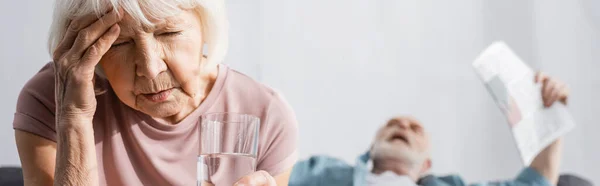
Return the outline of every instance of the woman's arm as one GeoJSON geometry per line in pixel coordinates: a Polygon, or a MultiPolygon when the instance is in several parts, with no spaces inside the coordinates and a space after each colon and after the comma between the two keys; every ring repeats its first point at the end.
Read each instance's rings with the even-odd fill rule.
{"type": "Polygon", "coordinates": [[[57,149],[57,143],[27,132],[15,130],[15,138],[23,170],[24,185],[29,186],[68,185],[97,185],[98,181],[97,164],[95,150],[93,130],[90,124],[64,124],[62,129],[57,129],[58,133],[57,137],[59,141],[57,149]]]}
{"type": "Polygon", "coordinates": [[[64,121],[57,125],[57,137],[56,164],[54,185],[98,185],[99,182],[98,177],[97,163],[95,149],[93,128],[92,122],[79,120],[80,121],[64,121]]]}
{"type": "Polygon", "coordinates": [[[291,168],[290,168],[285,171],[274,177],[276,182],[277,186],[287,186],[289,182],[290,176],[292,172],[293,167],[291,168]]]}
{"type": "MultiPolygon", "coordinates": [[[[88,186],[98,185],[98,173],[94,137],[93,125],[92,121],[96,110],[96,103],[94,85],[95,67],[106,52],[119,35],[120,29],[116,23],[122,18],[113,10],[100,18],[95,15],[83,16],[70,22],[66,33],[54,52],[53,57],[54,72],[55,112],[51,113],[56,120],[49,121],[56,132],[56,143],[23,131],[15,131],[15,137],[24,171],[25,185],[84,185],[88,186]]],[[[28,108],[32,109],[42,109],[40,108],[28,108]]]]}
{"type": "Polygon", "coordinates": [[[54,176],[56,156],[56,143],[46,139],[30,133],[18,130],[15,130],[15,138],[21,163],[23,170],[24,186],[45,186],[52,185],[54,181],[54,176]]]}

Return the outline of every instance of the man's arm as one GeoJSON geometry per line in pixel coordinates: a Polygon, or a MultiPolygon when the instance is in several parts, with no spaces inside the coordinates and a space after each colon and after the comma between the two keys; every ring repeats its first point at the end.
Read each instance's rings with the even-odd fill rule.
{"type": "MultiPolygon", "coordinates": [[[[543,186],[556,185],[559,177],[559,172],[560,160],[562,153],[562,138],[558,138],[539,153],[534,159],[528,168],[525,169],[520,173],[516,179],[508,181],[498,182],[492,182],[484,184],[477,184],[472,186],[543,186]]],[[[537,73],[535,77],[535,82],[542,84],[542,89],[541,91],[543,103],[545,107],[549,107],[558,101],[566,105],[568,96],[568,90],[565,84],[560,82],[557,80],[542,73],[537,73]]]]}
{"type": "Polygon", "coordinates": [[[541,152],[537,155],[531,164],[530,167],[536,170],[540,174],[546,178],[552,185],[556,185],[558,181],[560,160],[562,153],[562,140],[563,139],[559,138],[547,147],[541,152]]]}
{"type": "MultiPolygon", "coordinates": [[[[535,157],[533,161],[530,166],[532,168],[547,179],[552,185],[556,185],[558,181],[559,173],[560,160],[562,153],[562,136],[549,145],[535,157]]],[[[567,105],[567,100],[569,93],[568,89],[565,84],[553,78],[548,76],[543,73],[537,73],[535,79],[535,83],[542,83],[542,96],[543,102],[545,107],[551,107],[557,100],[563,104],[567,105]]]]}
{"type": "Polygon", "coordinates": [[[354,167],[339,159],[325,156],[314,156],[307,160],[297,162],[291,173],[289,181],[289,186],[313,186],[317,185],[340,186],[349,186],[353,185],[354,167]]]}

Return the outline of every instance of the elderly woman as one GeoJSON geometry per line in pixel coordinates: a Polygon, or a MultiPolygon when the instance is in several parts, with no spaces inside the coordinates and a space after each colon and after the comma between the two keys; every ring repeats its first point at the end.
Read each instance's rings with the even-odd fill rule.
{"type": "Polygon", "coordinates": [[[24,171],[25,185],[196,185],[196,163],[199,150],[199,139],[198,124],[200,114],[216,112],[235,112],[258,116],[261,120],[257,161],[257,171],[239,180],[238,185],[286,185],[296,156],[297,125],[293,111],[281,96],[272,89],[220,63],[224,57],[227,44],[227,24],[222,0],[57,0],[55,8],[49,43],[54,60],[41,69],[24,87],[19,97],[13,125],[19,154],[24,171]]]}

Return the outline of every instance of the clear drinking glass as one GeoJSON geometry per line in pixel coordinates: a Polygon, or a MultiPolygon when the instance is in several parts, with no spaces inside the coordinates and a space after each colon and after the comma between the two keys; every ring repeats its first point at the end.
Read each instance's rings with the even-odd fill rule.
{"type": "Polygon", "coordinates": [[[256,160],[258,144],[260,122],[259,118],[251,115],[234,113],[211,113],[202,115],[199,128],[200,132],[200,151],[197,163],[197,186],[230,186],[242,177],[256,171],[256,160]]]}

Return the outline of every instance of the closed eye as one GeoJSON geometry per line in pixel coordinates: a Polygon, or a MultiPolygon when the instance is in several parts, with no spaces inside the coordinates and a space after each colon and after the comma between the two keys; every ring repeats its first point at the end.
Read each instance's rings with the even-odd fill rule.
{"type": "Polygon", "coordinates": [[[158,35],[160,36],[174,36],[181,35],[181,31],[176,31],[178,32],[165,32],[158,35]]]}
{"type": "Polygon", "coordinates": [[[111,48],[120,47],[118,46],[123,46],[130,43],[130,41],[125,41],[123,42],[117,42],[119,43],[116,42],[111,45],[111,48]]]}
{"type": "Polygon", "coordinates": [[[413,131],[419,134],[423,133],[423,128],[417,125],[412,125],[411,128],[413,131]]]}

